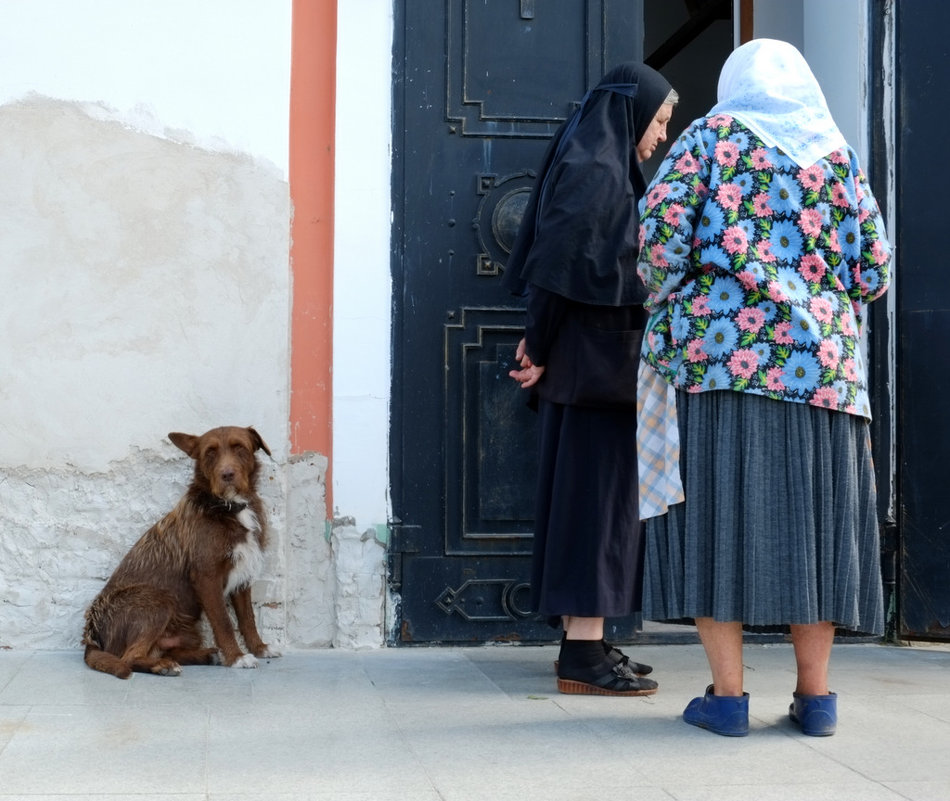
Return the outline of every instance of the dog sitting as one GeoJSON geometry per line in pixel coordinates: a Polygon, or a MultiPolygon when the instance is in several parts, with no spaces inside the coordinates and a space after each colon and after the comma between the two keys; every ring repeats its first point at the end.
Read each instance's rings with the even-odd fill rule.
{"type": "Polygon", "coordinates": [[[135,671],[176,677],[184,664],[221,664],[244,668],[257,667],[257,658],[278,657],[260,638],[252,609],[251,584],[261,569],[267,539],[265,513],[256,489],[259,466],[255,453],[259,448],[270,456],[268,447],[254,428],[220,427],[199,436],[170,432],[169,439],[195,461],[193,481],[175,508],[137,540],[86,612],[83,641],[87,666],[126,679],[135,671]],[[203,648],[198,619],[204,611],[218,648],[203,648]],[[241,652],[226,605],[228,599],[232,606],[248,653],[241,652]]]}

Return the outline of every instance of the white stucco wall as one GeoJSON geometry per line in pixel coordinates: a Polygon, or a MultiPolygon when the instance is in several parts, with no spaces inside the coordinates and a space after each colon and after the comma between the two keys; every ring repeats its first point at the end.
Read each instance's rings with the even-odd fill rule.
{"type": "Polygon", "coordinates": [[[286,176],[288,147],[288,104],[290,63],[291,0],[29,0],[5,0],[0,5],[0,104],[30,92],[56,98],[105,104],[132,127],[217,151],[231,150],[267,159],[286,176]]]}
{"type": "Polygon", "coordinates": [[[355,517],[358,527],[385,524],[389,517],[388,474],[392,288],[390,254],[391,205],[392,49],[393,22],[391,0],[361,0],[338,3],[338,55],[337,62],[334,326],[334,466],[333,489],[335,512],[355,517]]]}
{"type": "Polygon", "coordinates": [[[338,5],[336,113],[333,394],[333,517],[331,544],[337,562],[335,603],[336,645],[354,647],[383,643],[387,634],[386,566],[390,512],[389,459],[392,288],[390,258],[391,203],[392,51],[393,21],[391,0],[341,0],[338,5]]]}
{"type": "Polygon", "coordinates": [[[279,459],[287,455],[289,266],[287,223],[275,230],[251,229],[228,242],[226,225],[189,239],[187,235],[201,216],[229,217],[227,205],[260,205],[288,216],[286,189],[290,45],[290,0],[146,0],[33,0],[0,3],[0,105],[31,96],[75,101],[94,118],[242,161],[270,181],[284,181],[284,199],[234,196],[227,187],[189,183],[191,176],[174,173],[172,148],[164,148],[168,168],[159,175],[133,156],[111,152],[93,131],[84,142],[69,142],[70,130],[38,129],[38,140],[56,154],[74,148],[88,151],[88,177],[77,176],[79,194],[71,196],[60,182],[55,159],[28,175],[7,175],[2,270],[7,324],[0,418],[3,463],[39,467],[67,462],[83,469],[101,470],[133,448],[155,448],[168,430],[195,430],[222,422],[253,423],[262,429],[279,459]],[[161,213],[177,206],[182,213],[172,228],[161,213]],[[236,325],[221,324],[230,311],[236,325]]]}
{"type": "MultiPolygon", "coordinates": [[[[262,630],[278,645],[379,645],[382,637],[383,545],[354,523],[359,518],[385,522],[385,502],[329,531],[324,502],[325,457],[318,454],[289,455],[290,203],[287,171],[291,0],[12,0],[0,7],[0,391],[0,647],[70,647],[78,645],[83,611],[131,543],[175,502],[189,479],[192,464],[164,438],[172,429],[197,433],[219,424],[253,424],[269,443],[274,459],[265,458],[261,486],[273,536],[265,572],[254,588],[262,630]]],[[[364,473],[385,477],[385,458],[364,473]]],[[[374,391],[348,390],[379,403],[374,391]]]]}

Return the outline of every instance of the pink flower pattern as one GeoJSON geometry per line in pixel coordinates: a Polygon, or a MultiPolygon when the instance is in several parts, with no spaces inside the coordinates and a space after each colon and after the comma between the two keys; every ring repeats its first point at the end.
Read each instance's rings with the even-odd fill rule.
{"type": "Polygon", "coordinates": [[[765,314],[760,308],[743,308],[738,313],[736,317],[737,323],[740,329],[744,331],[749,331],[753,333],[757,333],[765,323],[765,314]]]}
{"type": "Polygon", "coordinates": [[[739,157],[739,147],[735,142],[724,140],[716,144],[714,155],[717,162],[723,166],[732,167],[736,165],[739,157]]]}
{"type": "Polygon", "coordinates": [[[799,216],[799,226],[805,235],[811,237],[816,237],[820,234],[823,223],[821,212],[811,207],[803,210],[799,216]]]}
{"type": "Polygon", "coordinates": [[[828,266],[819,254],[815,253],[810,253],[802,258],[798,268],[800,273],[805,280],[811,282],[820,282],[822,278],[828,271],[828,266]]]}
{"type": "Polygon", "coordinates": [[[746,234],[744,230],[738,226],[732,226],[726,230],[723,236],[723,247],[731,254],[746,253],[748,248],[748,242],[746,234]]]}
{"type": "Polygon", "coordinates": [[[742,199],[742,191],[741,187],[735,184],[725,184],[720,186],[717,192],[717,202],[724,208],[731,211],[738,209],[742,199]]]}
{"type": "Polygon", "coordinates": [[[732,374],[747,379],[752,377],[758,369],[758,358],[755,352],[750,349],[736,350],[732,354],[729,361],[729,369],[732,374]]]}

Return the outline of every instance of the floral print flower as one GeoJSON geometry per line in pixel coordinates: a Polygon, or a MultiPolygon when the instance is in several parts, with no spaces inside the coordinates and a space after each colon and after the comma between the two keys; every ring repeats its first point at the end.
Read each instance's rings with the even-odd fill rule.
{"type": "Polygon", "coordinates": [[[823,276],[827,273],[828,267],[824,260],[821,256],[815,253],[811,253],[802,257],[799,263],[798,270],[801,276],[808,282],[820,282],[823,276]]]}
{"type": "Polygon", "coordinates": [[[764,147],[756,147],[751,153],[750,157],[753,169],[759,171],[766,171],[771,169],[773,165],[769,157],[768,150],[764,147]]]}
{"type": "Polygon", "coordinates": [[[686,175],[692,174],[698,172],[700,167],[699,162],[694,158],[692,154],[687,151],[681,155],[675,166],[677,171],[686,175]]]}
{"type": "Polygon", "coordinates": [[[687,346],[687,352],[686,357],[689,362],[696,363],[706,361],[708,357],[703,348],[703,340],[690,340],[687,346]]]}
{"type": "Polygon", "coordinates": [[[761,309],[757,308],[741,308],[735,317],[738,325],[741,330],[757,333],[765,323],[765,315],[761,309]]]}
{"type": "Polygon", "coordinates": [[[731,211],[737,210],[742,199],[742,192],[741,187],[734,183],[720,185],[716,195],[717,202],[724,208],[731,211]]]}
{"type": "Polygon", "coordinates": [[[704,390],[729,389],[731,385],[731,377],[724,365],[716,364],[711,366],[705,371],[701,387],[704,390]]]}
{"type": "Polygon", "coordinates": [[[824,221],[820,212],[815,208],[804,208],[799,215],[799,227],[806,236],[811,237],[817,237],[821,232],[824,221]]]}
{"type": "Polygon", "coordinates": [[[718,114],[712,116],[707,119],[707,127],[713,129],[717,129],[730,126],[732,122],[732,117],[725,114],[718,114]]]}
{"type": "Polygon", "coordinates": [[[745,231],[739,225],[729,227],[723,235],[723,246],[728,253],[733,254],[746,253],[748,248],[748,239],[745,231]]]}
{"type": "Polygon", "coordinates": [[[727,354],[732,351],[738,341],[738,331],[731,321],[720,317],[709,324],[704,341],[704,350],[710,357],[717,358],[727,354]]]}
{"type": "Polygon", "coordinates": [[[783,381],[788,389],[801,395],[809,394],[816,384],[821,372],[819,362],[811,353],[803,351],[794,351],[785,363],[782,376],[783,381]]]}
{"type": "Polygon", "coordinates": [[[890,260],[890,250],[886,242],[882,242],[881,240],[876,240],[871,247],[871,256],[874,264],[883,266],[890,260]]]}
{"type": "Polygon", "coordinates": [[[774,213],[769,203],[769,195],[766,193],[758,193],[753,199],[752,201],[754,213],[757,217],[771,217],[774,213]]]}
{"type": "Polygon", "coordinates": [[[758,358],[755,352],[750,349],[741,349],[733,352],[729,360],[729,370],[735,376],[747,379],[751,378],[757,370],[758,366],[758,358]]]}
{"type": "Polygon", "coordinates": [[[723,166],[732,167],[737,163],[739,156],[739,148],[734,142],[726,141],[719,141],[715,147],[714,156],[717,163],[723,166]]]}
{"type": "Polygon", "coordinates": [[[857,217],[853,215],[845,215],[841,221],[837,232],[842,255],[850,260],[857,260],[860,256],[861,237],[857,217]]]}
{"type": "Polygon", "coordinates": [[[781,321],[775,325],[773,336],[774,341],[779,344],[792,344],[794,340],[790,335],[791,323],[787,321],[781,321]]]}
{"type": "Polygon", "coordinates": [[[802,188],[792,177],[778,172],[773,179],[769,194],[770,204],[776,214],[782,216],[798,213],[802,207],[802,188]]]}
{"type": "Polygon", "coordinates": [[[744,304],[744,292],[738,281],[728,276],[720,276],[715,279],[709,290],[709,307],[714,314],[730,314],[739,310],[744,304]]]}
{"type": "Polygon", "coordinates": [[[778,260],[787,261],[792,261],[802,248],[802,233],[795,223],[789,220],[780,220],[773,225],[770,239],[772,251],[778,260]]]}
{"type": "Polygon", "coordinates": [[[710,204],[705,210],[696,229],[696,236],[701,241],[713,241],[721,231],[725,218],[723,211],[716,205],[710,204]]]}
{"type": "Polygon", "coordinates": [[[809,191],[816,192],[821,188],[825,181],[825,172],[819,164],[815,164],[802,169],[798,172],[797,179],[802,186],[809,191]]]}
{"type": "Polygon", "coordinates": [[[663,215],[663,221],[675,227],[678,226],[680,218],[684,212],[684,208],[680,204],[674,203],[669,205],[666,211],[663,215]]]}
{"type": "Polygon", "coordinates": [[[850,207],[850,199],[848,198],[846,189],[842,183],[835,183],[831,188],[831,197],[833,205],[839,207],[850,207]]]}
{"type": "Polygon", "coordinates": [[[829,340],[824,340],[819,347],[818,356],[821,363],[824,367],[835,371],[839,362],[839,355],[837,347],[833,341],[829,340]]]}
{"type": "Polygon", "coordinates": [[[783,392],[786,388],[783,379],[784,371],[782,367],[770,367],[767,372],[766,388],[773,392],[783,392]]]}
{"type": "Polygon", "coordinates": [[[647,194],[647,201],[648,207],[656,206],[663,202],[669,193],[669,188],[668,184],[656,184],[647,194]]]}
{"type": "Polygon", "coordinates": [[[825,408],[834,409],[838,409],[839,400],[838,393],[834,387],[821,387],[814,392],[809,402],[814,405],[821,406],[825,408]]]}

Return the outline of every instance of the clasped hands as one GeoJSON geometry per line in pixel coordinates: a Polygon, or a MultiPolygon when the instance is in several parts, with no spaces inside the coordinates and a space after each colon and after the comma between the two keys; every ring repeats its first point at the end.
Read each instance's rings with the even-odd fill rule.
{"type": "Polygon", "coordinates": [[[523,337],[518,344],[516,351],[515,357],[522,369],[509,371],[509,376],[520,383],[522,389],[527,389],[535,385],[541,378],[545,370],[545,366],[535,365],[526,352],[526,342],[523,337]]]}

